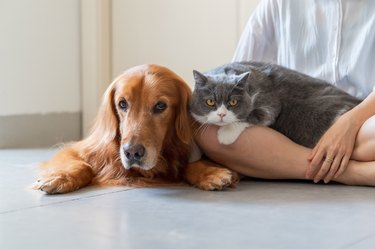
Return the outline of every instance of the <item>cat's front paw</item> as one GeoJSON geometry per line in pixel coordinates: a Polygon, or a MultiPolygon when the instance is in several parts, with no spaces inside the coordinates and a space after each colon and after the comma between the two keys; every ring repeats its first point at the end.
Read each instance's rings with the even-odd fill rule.
{"type": "Polygon", "coordinates": [[[222,144],[227,145],[231,144],[235,142],[242,132],[244,130],[248,127],[249,127],[249,124],[247,123],[232,123],[234,124],[230,124],[220,127],[217,134],[219,143],[222,144]]]}
{"type": "Polygon", "coordinates": [[[232,131],[228,128],[227,128],[229,125],[225,126],[223,126],[219,128],[217,136],[218,136],[218,140],[220,144],[224,144],[226,145],[231,144],[237,139],[240,134],[241,133],[236,133],[232,131]]]}

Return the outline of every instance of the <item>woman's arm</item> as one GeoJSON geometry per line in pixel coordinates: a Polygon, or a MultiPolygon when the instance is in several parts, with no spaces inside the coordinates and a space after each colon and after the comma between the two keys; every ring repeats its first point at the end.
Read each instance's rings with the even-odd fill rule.
{"type": "Polygon", "coordinates": [[[218,126],[208,126],[200,130],[196,135],[195,138],[199,146],[209,158],[223,165],[244,175],[268,179],[305,179],[305,173],[309,163],[307,157],[311,150],[295,143],[280,133],[268,127],[256,126],[247,128],[233,144],[223,145],[218,142],[217,135],[218,126]]]}
{"type": "MultiPolygon", "coordinates": [[[[308,169],[306,173],[306,178],[313,178],[315,183],[323,179],[326,183],[342,175],[347,167],[349,160],[352,156],[352,153],[355,146],[356,139],[358,132],[365,122],[373,116],[375,115],[375,92],[373,91],[368,97],[357,106],[339,118],[332,126],[322,137],[309,156],[308,159],[310,161],[308,169]]],[[[367,140],[364,136],[360,141],[367,140]]]]}
{"type": "Polygon", "coordinates": [[[262,0],[259,4],[249,19],[242,33],[234,55],[232,61],[247,61],[251,60],[276,63],[277,51],[278,47],[276,42],[275,33],[275,20],[278,14],[278,7],[276,1],[272,0],[262,0]]]}

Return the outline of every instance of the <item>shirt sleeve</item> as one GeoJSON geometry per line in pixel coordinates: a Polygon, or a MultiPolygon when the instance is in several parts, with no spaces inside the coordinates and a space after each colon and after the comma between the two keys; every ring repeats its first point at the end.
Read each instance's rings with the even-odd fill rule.
{"type": "Polygon", "coordinates": [[[232,61],[247,61],[252,60],[265,62],[276,63],[277,57],[277,44],[275,30],[275,17],[277,14],[277,1],[273,0],[262,0],[259,4],[249,19],[241,36],[232,61]]]}

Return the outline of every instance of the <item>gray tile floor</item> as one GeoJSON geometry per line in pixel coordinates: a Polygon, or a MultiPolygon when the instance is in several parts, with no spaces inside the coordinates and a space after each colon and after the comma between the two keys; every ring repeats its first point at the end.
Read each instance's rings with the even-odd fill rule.
{"type": "Polygon", "coordinates": [[[131,248],[175,249],[194,248],[296,248],[300,249],[317,248],[375,248],[375,188],[367,187],[351,187],[340,185],[317,185],[301,182],[284,182],[249,180],[241,182],[237,189],[221,192],[206,192],[188,187],[148,189],[110,188],[101,188],[91,187],[71,194],[50,196],[26,188],[35,178],[35,170],[37,162],[47,159],[53,154],[54,150],[1,150],[0,155],[0,249],[26,248],[31,249],[88,248],[92,249],[131,248]]]}

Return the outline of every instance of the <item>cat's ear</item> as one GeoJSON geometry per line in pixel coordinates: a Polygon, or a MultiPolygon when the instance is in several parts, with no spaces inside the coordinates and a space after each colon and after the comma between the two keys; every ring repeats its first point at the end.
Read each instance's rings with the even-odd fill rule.
{"type": "Polygon", "coordinates": [[[205,76],[201,73],[195,70],[193,70],[193,73],[196,84],[196,86],[201,87],[205,86],[205,85],[207,82],[207,77],[205,76]]]}
{"type": "Polygon", "coordinates": [[[241,74],[236,77],[237,78],[236,81],[238,86],[243,87],[244,87],[250,74],[250,72],[246,72],[246,73],[241,74]]]}

